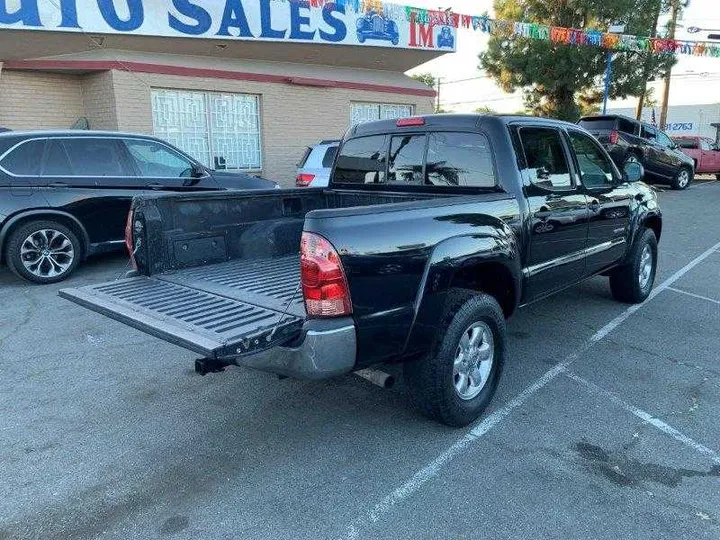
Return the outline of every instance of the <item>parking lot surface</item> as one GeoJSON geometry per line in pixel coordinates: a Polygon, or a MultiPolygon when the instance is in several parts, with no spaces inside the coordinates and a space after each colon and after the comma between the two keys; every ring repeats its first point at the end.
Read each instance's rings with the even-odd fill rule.
{"type": "Polygon", "coordinates": [[[644,305],[631,307],[612,301],[606,278],[597,278],[519,311],[509,322],[509,350],[497,397],[480,422],[458,431],[427,420],[409,407],[401,384],[384,391],[353,376],[322,382],[299,382],[237,368],[202,378],[192,371],[194,355],[58,298],[57,289],[113,279],[122,273],[127,260],[121,255],[92,259],[63,284],[33,287],[0,269],[0,369],[4,379],[0,400],[0,539],[175,538],[180,539],[455,538],[720,538],[720,182],[697,183],[684,192],[661,192],[664,225],[654,294],[644,305]]]}

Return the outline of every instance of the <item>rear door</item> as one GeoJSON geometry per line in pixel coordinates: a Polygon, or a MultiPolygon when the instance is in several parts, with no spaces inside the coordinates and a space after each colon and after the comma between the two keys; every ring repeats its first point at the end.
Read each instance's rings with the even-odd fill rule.
{"type": "Polygon", "coordinates": [[[668,177],[672,177],[676,175],[679,169],[684,163],[682,159],[680,150],[675,150],[676,144],[666,134],[661,131],[658,131],[657,136],[657,142],[661,150],[660,158],[662,165],[663,174],[668,177]]]}
{"type": "Polygon", "coordinates": [[[631,184],[621,182],[619,171],[614,166],[599,144],[588,135],[578,130],[568,129],[567,134],[575,159],[575,166],[588,200],[589,215],[588,238],[586,250],[586,274],[593,274],[615,263],[622,258],[625,253],[631,206],[637,193],[631,184]]]}
{"type": "Polygon", "coordinates": [[[145,189],[160,191],[210,191],[220,189],[215,179],[186,156],[167,145],[156,140],[139,138],[123,138],[121,142],[133,169],[133,173],[145,189]],[[202,176],[194,176],[194,170],[203,170],[202,176]]]}
{"type": "Polygon", "coordinates": [[[46,183],[48,196],[58,205],[64,200],[64,205],[70,206],[73,213],[87,228],[91,243],[121,242],[124,234],[124,228],[132,197],[143,192],[144,186],[134,174],[118,138],[110,137],[83,137],[50,137],[42,169],[43,179],[46,183]]]}
{"type": "Polygon", "coordinates": [[[539,127],[529,125],[517,127],[516,133],[522,145],[524,156],[522,173],[530,215],[530,235],[531,243],[525,266],[525,271],[529,286],[525,301],[529,301],[579,281],[585,274],[585,250],[587,241],[589,212],[586,195],[571,173],[571,156],[562,131],[553,127],[539,127]]]}

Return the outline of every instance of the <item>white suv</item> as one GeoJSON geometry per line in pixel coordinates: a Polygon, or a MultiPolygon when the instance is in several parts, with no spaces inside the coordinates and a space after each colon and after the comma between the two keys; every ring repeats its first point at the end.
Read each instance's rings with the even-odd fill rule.
{"type": "Polygon", "coordinates": [[[296,187],[324,187],[328,186],[330,173],[332,166],[340,141],[338,140],[323,140],[318,144],[307,148],[298,166],[298,172],[296,178],[296,187]]]}

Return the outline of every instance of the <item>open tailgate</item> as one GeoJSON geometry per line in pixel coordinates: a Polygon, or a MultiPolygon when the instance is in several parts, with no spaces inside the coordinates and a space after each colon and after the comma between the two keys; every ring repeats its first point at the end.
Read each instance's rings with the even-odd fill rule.
{"type": "MultiPolygon", "coordinates": [[[[297,299],[297,279],[286,280],[279,286],[277,281],[264,285],[255,275],[254,285],[246,285],[246,279],[238,280],[238,273],[231,274],[231,283],[226,279],[200,279],[195,275],[184,277],[181,273],[167,276],[137,277],[58,291],[61,297],[147,333],[196,352],[208,358],[223,358],[253,353],[290,340],[300,334],[304,317],[301,294],[297,299]],[[225,282],[221,288],[218,280],[225,282]]],[[[241,274],[252,274],[254,269],[245,266],[241,274]]],[[[227,274],[228,270],[219,273],[216,267],[214,275],[227,274]]],[[[252,276],[240,276],[252,280],[252,276]]]]}

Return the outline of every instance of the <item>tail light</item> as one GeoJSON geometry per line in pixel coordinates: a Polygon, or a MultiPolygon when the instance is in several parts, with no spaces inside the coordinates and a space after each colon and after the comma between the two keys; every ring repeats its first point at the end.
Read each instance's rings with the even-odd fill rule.
{"type": "Polygon", "coordinates": [[[349,315],[353,312],[349,289],[342,265],[338,254],[330,242],[321,236],[313,233],[303,232],[301,240],[301,280],[307,315],[315,317],[331,317],[349,315]]]}
{"type": "Polygon", "coordinates": [[[315,176],[316,175],[308,174],[298,174],[296,178],[296,186],[299,187],[306,187],[314,180],[315,176]]]}
{"type": "Polygon", "coordinates": [[[133,269],[137,270],[137,265],[133,249],[133,241],[132,236],[134,216],[134,209],[131,207],[127,217],[125,228],[125,245],[128,251],[130,258],[130,262],[133,268],[133,269]]]}
{"type": "Polygon", "coordinates": [[[396,126],[399,127],[421,126],[425,125],[425,120],[421,117],[404,117],[396,120],[396,126]]]}
{"type": "Polygon", "coordinates": [[[611,144],[617,144],[619,135],[617,130],[614,130],[610,132],[609,140],[611,144]]]}

